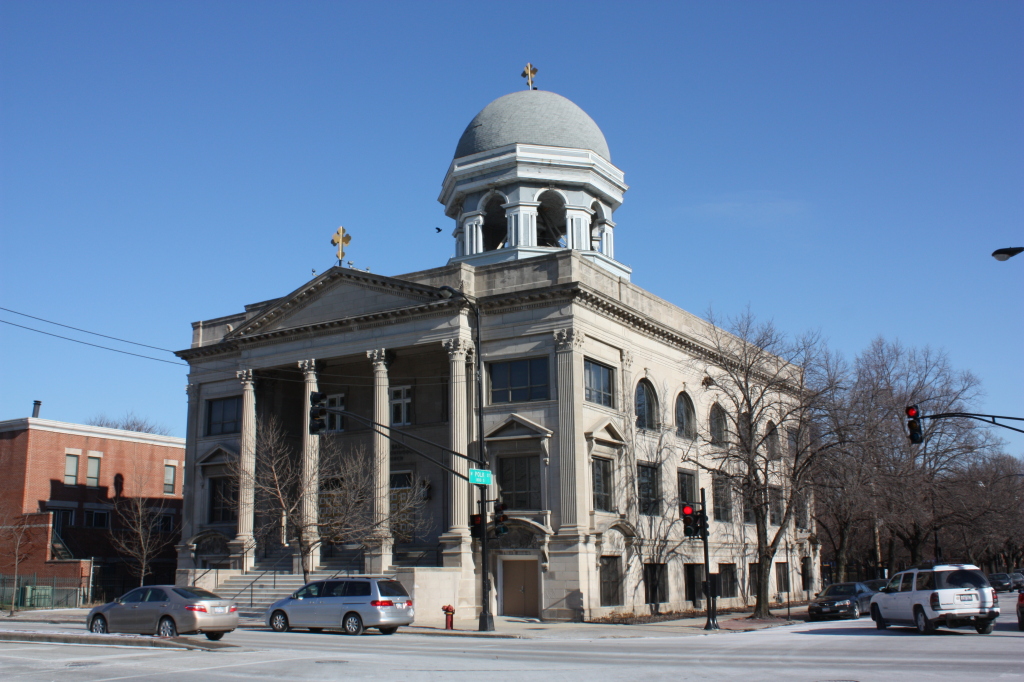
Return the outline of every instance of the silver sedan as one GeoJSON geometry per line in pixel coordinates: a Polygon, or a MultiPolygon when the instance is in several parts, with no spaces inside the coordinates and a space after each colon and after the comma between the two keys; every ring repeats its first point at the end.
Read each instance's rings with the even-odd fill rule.
{"type": "Polygon", "coordinates": [[[179,634],[202,633],[210,640],[220,640],[224,634],[237,628],[239,620],[236,604],[200,588],[168,585],[138,587],[113,602],[94,607],[87,616],[87,627],[91,632],[99,634],[111,632],[127,633],[156,634],[163,637],[174,637],[179,634]]]}

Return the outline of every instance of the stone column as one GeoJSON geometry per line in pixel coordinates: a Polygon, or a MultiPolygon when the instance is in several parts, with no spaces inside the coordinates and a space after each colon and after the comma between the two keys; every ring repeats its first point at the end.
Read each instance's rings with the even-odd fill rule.
{"type": "Polygon", "coordinates": [[[594,213],[592,209],[577,207],[566,207],[566,241],[569,248],[577,250],[591,250],[590,232],[591,218],[594,213]]]}
{"type": "Polygon", "coordinates": [[[528,247],[537,245],[537,229],[536,225],[539,202],[520,202],[518,203],[505,205],[507,225],[507,246],[512,247],[521,246],[528,247]]]}
{"type": "MultiPolygon", "coordinates": [[[[465,338],[455,337],[442,342],[449,355],[450,365],[449,390],[449,441],[451,450],[461,454],[468,454],[470,413],[467,398],[467,359],[472,350],[472,342],[465,338]]],[[[448,506],[449,528],[440,538],[443,545],[443,563],[449,567],[467,567],[472,565],[472,560],[468,521],[471,487],[467,481],[449,472],[449,492],[448,506]]],[[[450,454],[448,458],[450,467],[463,475],[467,475],[469,466],[467,460],[450,454]]]]}
{"type": "Polygon", "coordinates": [[[298,366],[302,372],[305,382],[304,386],[302,448],[303,454],[301,478],[302,492],[300,520],[305,546],[309,548],[306,559],[307,570],[312,571],[319,565],[321,550],[318,522],[319,512],[319,492],[320,436],[310,434],[309,429],[311,404],[310,394],[319,390],[315,366],[315,359],[299,360],[298,366]]]}
{"type": "Polygon", "coordinates": [[[253,372],[250,368],[235,372],[243,387],[240,442],[238,496],[238,516],[236,537],[231,544],[232,554],[238,557],[238,567],[246,571],[251,568],[255,553],[253,532],[254,522],[254,497],[256,422],[255,396],[253,372]]]}
{"type": "Polygon", "coordinates": [[[484,219],[483,215],[478,212],[464,214],[463,218],[464,242],[464,255],[471,255],[483,252],[484,251],[482,230],[484,219]]]}
{"type": "Polygon", "coordinates": [[[578,529],[581,519],[578,483],[585,470],[577,460],[581,453],[577,441],[578,407],[583,397],[577,389],[576,383],[581,374],[576,368],[577,357],[582,349],[584,336],[580,331],[569,328],[554,331],[556,349],[559,452],[560,504],[560,533],[578,529]]]}
{"type": "MultiPolygon", "coordinates": [[[[377,574],[382,573],[390,567],[393,559],[392,553],[393,543],[389,520],[390,504],[390,440],[375,430],[373,438],[374,495],[372,511],[375,529],[374,536],[367,543],[365,566],[367,572],[377,574]]],[[[386,349],[381,348],[367,351],[367,357],[372,361],[374,377],[374,400],[373,421],[385,426],[390,426],[389,402],[388,357],[386,349]]]]}

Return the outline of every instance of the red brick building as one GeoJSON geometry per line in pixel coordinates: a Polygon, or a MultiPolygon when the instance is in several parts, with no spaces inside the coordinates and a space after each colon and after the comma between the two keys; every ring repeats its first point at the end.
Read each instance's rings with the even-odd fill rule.
{"type": "MultiPolygon", "coordinates": [[[[35,577],[38,585],[55,578],[65,585],[76,578],[85,593],[118,592],[133,581],[124,561],[111,543],[111,533],[123,532],[124,523],[114,507],[120,501],[141,498],[164,532],[173,533],[180,529],[185,439],[35,418],[21,418],[0,422],[0,572],[9,581],[14,572],[15,544],[19,528],[23,527],[18,575],[35,577]]],[[[174,582],[175,555],[172,542],[153,565],[154,572],[145,582],[174,582]]]]}

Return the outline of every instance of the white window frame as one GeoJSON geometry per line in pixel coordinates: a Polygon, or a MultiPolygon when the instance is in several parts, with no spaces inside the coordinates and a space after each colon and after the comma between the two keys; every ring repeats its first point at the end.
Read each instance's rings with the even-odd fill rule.
{"type": "Polygon", "coordinates": [[[392,426],[412,425],[412,385],[404,385],[402,386],[393,386],[389,388],[389,413],[392,426]],[[399,410],[400,421],[395,419],[395,411],[397,407],[399,410]]]}
{"type": "MultiPolygon", "coordinates": [[[[345,428],[345,421],[342,415],[333,414],[328,412],[325,422],[327,432],[337,433],[344,432],[345,428]]],[[[345,410],[345,393],[328,394],[326,401],[326,407],[336,409],[345,410]]]]}

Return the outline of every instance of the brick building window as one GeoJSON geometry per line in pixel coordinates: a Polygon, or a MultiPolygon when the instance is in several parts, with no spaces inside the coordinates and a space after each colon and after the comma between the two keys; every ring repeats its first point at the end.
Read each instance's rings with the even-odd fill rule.
{"type": "Polygon", "coordinates": [[[83,526],[90,528],[107,528],[109,525],[109,513],[105,511],[86,510],[84,513],[84,521],[83,526]]]}
{"type": "Polygon", "coordinates": [[[164,465],[164,487],[163,492],[166,494],[174,494],[176,481],[176,471],[177,467],[174,465],[164,465]]]}
{"type": "Polygon", "coordinates": [[[99,487],[101,457],[87,457],[87,466],[86,485],[90,487],[99,487]]]}
{"type": "Polygon", "coordinates": [[[207,412],[206,435],[211,436],[239,433],[241,424],[241,406],[242,400],[240,396],[218,399],[207,401],[207,412]]]}
{"type": "Polygon", "coordinates": [[[65,464],[64,485],[78,485],[78,471],[79,457],[76,455],[69,455],[71,454],[65,456],[65,464]]]}

